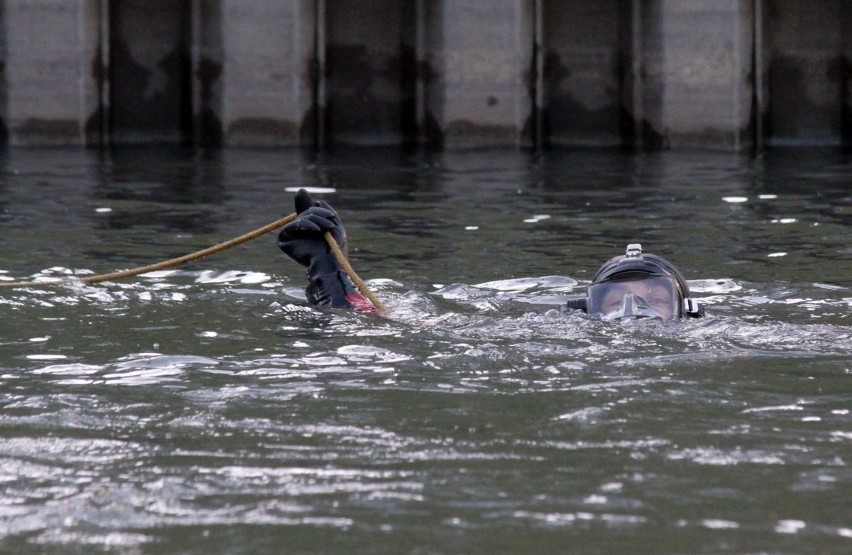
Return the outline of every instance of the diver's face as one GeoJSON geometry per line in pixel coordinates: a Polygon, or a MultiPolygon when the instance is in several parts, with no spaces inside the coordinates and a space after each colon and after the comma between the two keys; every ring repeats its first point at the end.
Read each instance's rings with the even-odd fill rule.
{"type": "Polygon", "coordinates": [[[592,297],[593,311],[606,317],[617,318],[629,315],[633,316],[634,312],[625,310],[633,306],[645,307],[652,310],[656,316],[665,320],[673,319],[676,315],[676,297],[671,278],[653,277],[637,280],[613,282],[596,285],[592,297]]]}

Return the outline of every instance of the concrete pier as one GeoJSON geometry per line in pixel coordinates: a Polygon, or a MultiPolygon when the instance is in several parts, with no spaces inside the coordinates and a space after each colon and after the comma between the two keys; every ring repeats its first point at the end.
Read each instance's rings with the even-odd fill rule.
{"type": "Polygon", "coordinates": [[[193,34],[198,52],[192,56],[193,87],[194,141],[200,144],[253,145],[280,145],[313,144],[317,128],[317,112],[315,93],[317,77],[317,5],[313,0],[289,0],[285,2],[232,0],[202,0],[192,3],[193,34]]]}
{"type": "Polygon", "coordinates": [[[535,85],[534,34],[535,25],[534,2],[530,0],[436,0],[423,2],[421,27],[423,35],[422,58],[424,87],[424,132],[426,141],[439,146],[453,147],[532,144],[533,133],[532,124],[535,85]]]}
{"type": "Polygon", "coordinates": [[[777,145],[852,145],[852,1],[833,0],[144,0],[0,0],[0,143],[14,145],[71,144],[183,143],[205,145],[283,145],[322,147],[337,144],[418,144],[436,148],[482,147],[613,146],[648,149],[696,147],[743,151],[777,145]]]}
{"type": "Polygon", "coordinates": [[[5,1],[0,4],[0,127],[0,138],[15,144],[80,144],[97,143],[100,139],[102,74],[100,62],[101,26],[102,16],[99,2],[69,2],[61,0],[34,0],[30,1],[5,1]]]}
{"type": "Polygon", "coordinates": [[[649,147],[711,146],[738,149],[750,146],[753,139],[753,131],[751,123],[754,13],[752,0],[721,0],[710,2],[699,0],[649,0],[638,3],[632,27],[634,50],[633,55],[639,58],[639,75],[634,76],[636,104],[628,108],[641,131],[637,139],[649,147]]]}

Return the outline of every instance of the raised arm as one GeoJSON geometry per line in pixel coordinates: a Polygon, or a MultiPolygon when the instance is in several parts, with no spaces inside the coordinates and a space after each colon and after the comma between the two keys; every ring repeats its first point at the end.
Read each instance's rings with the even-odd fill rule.
{"type": "Polygon", "coordinates": [[[301,265],[306,267],[309,284],[306,290],[308,301],[312,304],[340,308],[351,308],[367,311],[375,311],[373,304],[359,292],[350,278],[340,266],[324,236],[325,232],[329,231],[342,251],[348,256],[346,231],[336,211],[326,201],[314,201],[306,190],[302,189],[295,196],[295,206],[298,217],[292,222],[282,228],[278,237],[278,244],[282,251],[301,265]]]}

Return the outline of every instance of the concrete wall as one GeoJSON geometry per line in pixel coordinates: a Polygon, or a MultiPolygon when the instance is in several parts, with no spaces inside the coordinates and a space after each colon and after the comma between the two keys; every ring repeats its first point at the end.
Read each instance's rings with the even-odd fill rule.
{"type": "Polygon", "coordinates": [[[530,0],[435,0],[424,2],[425,8],[422,15],[424,83],[424,120],[428,141],[439,146],[451,147],[531,144],[534,91],[534,2],[530,0]]]}
{"type": "Polygon", "coordinates": [[[316,4],[310,0],[289,0],[285,2],[267,2],[255,0],[201,0],[193,16],[200,51],[194,59],[197,95],[194,101],[196,118],[196,141],[202,144],[269,145],[312,144],[317,128],[317,115],[314,103],[317,59],[316,42],[316,4]]]}
{"type": "Polygon", "coordinates": [[[161,142],[224,145],[420,144],[441,148],[481,146],[625,146],[649,149],[695,147],[747,150],[770,144],[852,144],[852,1],[837,0],[144,0],[0,0],[0,143],[88,145],[161,142]]]}
{"type": "Polygon", "coordinates": [[[628,109],[632,114],[641,114],[641,140],[649,147],[711,146],[739,149],[750,146],[753,136],[751,124],[754,14],[752,0],[649,0],[638,3],[632,34],[635,38],[633,55],[640,60],[640,73],[636,78],[636,105],[628,109]]]}
{"type": "Polygon", "coordinates": [[[15,144],[80,144],[98,141],[100,130],[100,86],[102,75],[99,62],[101,30],[100,4],[96,2],[71,2],[64,0],[4,1],[0,7],[0,93],[0,137],[15,144]]]}

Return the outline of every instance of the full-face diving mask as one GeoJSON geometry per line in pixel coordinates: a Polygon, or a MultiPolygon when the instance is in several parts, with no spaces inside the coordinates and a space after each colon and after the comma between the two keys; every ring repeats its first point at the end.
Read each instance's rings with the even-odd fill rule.
{"type": "Polygon", "coordinates": [[[610,259],[598,270],[587,291],[587,297],[568,300],[568,306],[608,320],[650,318],[666,320],[678,319],[684,316],[701,317],[704,313],[703,308],[689,296],[688,285],[678,270],[670,263],[657,255],[643,254],[641,244],[629,244],[625,254],[610,259]]]}
{"type": "Polygon", "coordinates": [[[590,285],[588,292],[588,313],[610,320],[630,318],[653,318],[670,321],[679,315],[679,297],[674,279],[669,277],[656,277],[611,281],[590,285]]]}

